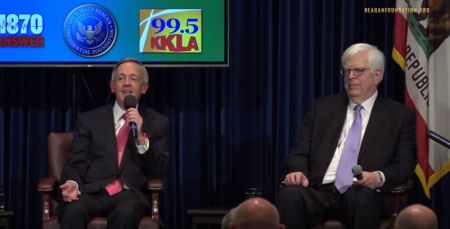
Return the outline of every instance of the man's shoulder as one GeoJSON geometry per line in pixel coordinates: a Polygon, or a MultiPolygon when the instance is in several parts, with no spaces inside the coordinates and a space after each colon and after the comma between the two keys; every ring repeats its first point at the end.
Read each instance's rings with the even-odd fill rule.
{"type": "Polygon", "coordinates": [[[112,114],[112,106],[110,105],[105,105],[103,106],[89,110],[85,111],[81,113],[80,112],[80,117],[89,117],[101,115],[108,114],[112,114]]]}
{"type": "Polygon", "coordinates": [[[166,134],[169,132],[170,126],[169,119],[164,115],[150,108],[146,108],[141,110],[140,110],[142,117],[144,121],[143,127],[144,131],[151,135],[151,133],[162,133],[166,134]]]}
{"type": "Polygon", "coordinates": [[[379,96],[379,98],[377,98],[377,102],[386,107],[389,107],[389,109],[393,109],[394,110],[393,113],[400,113],[398,112],[407,113],[412,113],[413,111],[403,103],[400,102],[390,98],[383,96],[379,96]]]}
{"type": "Polygon", "coordinates": [[[78,116],[78,120],[81,121],[92,121],[101,120],[105,118],[106,117],[111,116],[112,118],[112,106],[108,105],[106,105],[104,106],[98,107],[93,109],[81,112],[78,116]]]}
{"type": "Polygon", "coordinates": [[[169,121],[168,117],[158,112],[151,108],[146,108],[142,110],[142,115],[144,119],[149,119],[160,122],[168,123],[169,121]]]}
{"type": "Polygon", "coordinates": [[[167,119],[167,117],[161,113],[151,108],[145,108],[142,110],[142,114],[145,116],[149,116],[158,118],[167,119]]]}

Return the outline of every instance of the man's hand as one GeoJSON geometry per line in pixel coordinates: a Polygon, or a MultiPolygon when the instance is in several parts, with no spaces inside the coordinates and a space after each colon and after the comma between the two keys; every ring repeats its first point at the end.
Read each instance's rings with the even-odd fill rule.
{"type": "Polygon", "coordinates": [[[307,177],[301,172],[293,172],[288,174],[287,174],[283,182],[286,185],[301,185],[304,187],[308,187],[309,185],[309,181],[307,177]]]}
{"type": "Polygon", "coordinates": [[[143,119],[136,108],[130,108],[126,111],[127,113],[127,121],[126,125],[129,125],[130,122],[132,122],[136,124],[137,128],[137,144],[139,145],[143,145],[145,140],[144,135],[144,134],[142,131],[143,119]]]}
{"type": "Polygon", "coordinates": [[[64,201],[68,202],[72,202],[73,201],[78,200],[79,191],[76,183],[72,181],[66,181],[64,184],[59,187],[61,190],[64,201]]]}
{"type": "Polygon", "coordinates": [[[357,181],[356,183],[366,186],[373,190],[380,187],[381,185],[380,181],[381,179],[379,173],[375,171],[371,172],[362,171],[363,178],[362,179],[357,181]]]}

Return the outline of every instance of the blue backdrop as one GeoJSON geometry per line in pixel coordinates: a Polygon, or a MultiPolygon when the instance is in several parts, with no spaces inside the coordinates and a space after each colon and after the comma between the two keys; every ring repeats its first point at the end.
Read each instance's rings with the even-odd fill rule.
{"type": "MultiPolygon", "coordinates": [[[[169,228],[189,228],[190,224],[186,209],[214,206],[232,206],[243,200],[245,189],[251,187],[261,188],[263,197],[275,201],[283,163],[290,149],[303,117],[313,98],[343,91],[342,80],[339,76],[340,56],[344,49],[354,42],[367,42],[378,46],[387,56],[386,74],[379,93],[403,102],[404,78],[403,74],[390,57],[392,45],[393,14],[364,14],[364,7],[393,7],[395,2],[391,0],[342,1],[286,0],[230,0],[230,47],[230,68],[165,68],[149,69],[151,77],[150,90],[142,102],[167,115],[171,121],[171,156],[166,178],[162,215],[169,228]]],[[[7,199],[7,208],[15,211],[14,228],[37,228],[40,223],[41,195],[35,190],[38,178],[45,175],[47,166],[46,149],[46,137],[49,131],[71,131],[79,112],[105,104],[110,96],[108,86],[111,68],[0,68],[0,185],[5,188],[7,199]]],[[[426,201],[418,185],[410,201],[425,203],[433,207],[440,217],[441,228],[450,228],[450,199],[445,190],[449,190],[450,182],[449,175],[434,187],[432,201],[426,201]]]]}

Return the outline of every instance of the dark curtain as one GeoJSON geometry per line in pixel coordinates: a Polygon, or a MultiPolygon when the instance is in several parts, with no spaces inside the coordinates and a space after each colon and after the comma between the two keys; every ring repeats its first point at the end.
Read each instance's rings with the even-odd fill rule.
{"type": "MultiPolygon", "coordinates": [[[[228,207],[234,206],[245,198],[245,189],[257,187],[265,198],[275,201],[283,163],[291,148],[302,118],[314,97],[343,92],[342,80],[339,75],[340,55],[345,48],[356,42],[367,42],[376,45],[385,53],[387,61],[385,77],[379,93],[403,102],[404,76],[390,56],[392,45],[393,14],[364,14],[364,7],[394,7],[396,1],[390,0],[343,1],[285,0],[229,0],[229,44],[230,64],[229,68],[149,68],[151,78],[150,91],[141,102],[170,117],[171,123],[171,155],[166,177],[166,184],[162,204],[162,216],[168,228],[189,228],[191,222],[186,209],[217,206],[228,207]]],[[[49,131],[71,131],[78,113],[104,104],[113,99],[109,92],[110,68],[0,68],[0,186],[4,187],[7,198],[7,208],[15,212],[13,224],[17,228],[39,228],[41,221],[41,196],[36,190],[37,179],[47,173],[46,138],[49,131]]],[[[418,184],[410,200],[425,203],[433,207],[439,215],[442,228],[450,228],[448,217],[450,206],[449,196],[445,192],[450,185],[448,176],[433,188],[433,201],[425,200],[418,184]]]]}

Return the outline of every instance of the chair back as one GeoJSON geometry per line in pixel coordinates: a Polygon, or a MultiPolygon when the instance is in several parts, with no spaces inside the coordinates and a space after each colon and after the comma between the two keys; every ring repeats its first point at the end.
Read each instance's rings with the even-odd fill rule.
{"type": "Polygon", "coordinates": [[[67,157],[69,153],[73,138],[73,134],[70,132],[56,133],[58,132],[51,132],[48,136],[48,159],[49,173],[49,177],[55,177],[59,181],[62,170],[67,157]]]}

